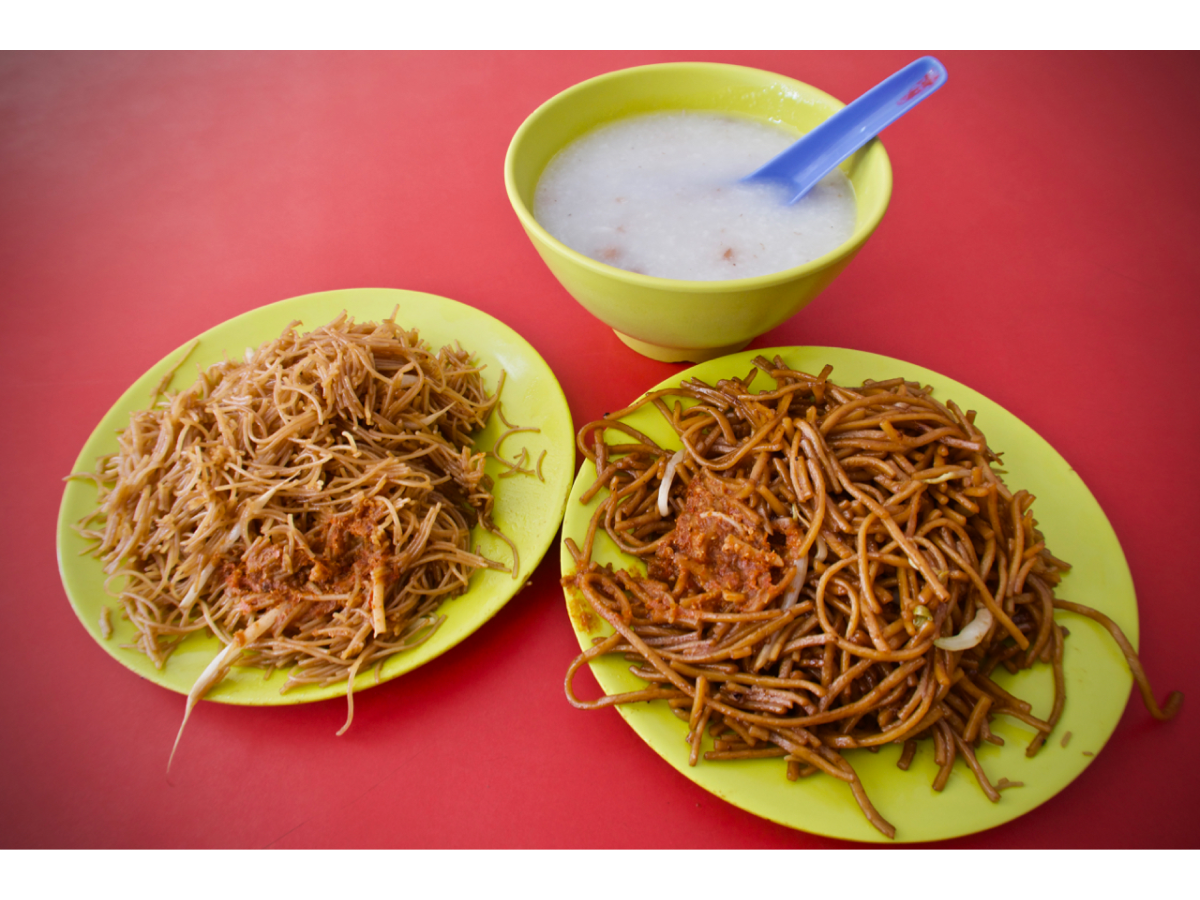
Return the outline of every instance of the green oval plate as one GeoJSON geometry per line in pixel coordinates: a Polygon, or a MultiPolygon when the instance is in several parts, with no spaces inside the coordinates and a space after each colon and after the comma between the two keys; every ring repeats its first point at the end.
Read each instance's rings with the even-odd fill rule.
{"type": "MultiPolygon", "coordinates": [[[[193,383],[197,369],[220,361],[225,353],[236,359],[248,348],[278,337],[292,320],[300,320],[303,328],[321,327],[344,310],[357,321],[377,321],[395,314],[398,325],[418,329],[421,337],[435,348],[457,341],[485,364],[484,381],[494,391],[501,371],[507,372],[501,405],[506,418],[515,424],[539,426],[541,432],[513,435],[503,447],[510,459],[524,444],[535,462],[545,450],[541,481],[529,475],[497,479],[501,466],[492,458],[486,468],[496,481],[494,523],[519,547],[519,577],[489,569],[474,573],[468,591],[440,607],[447,619],[424,644],[385,660],[377,680],[366,672],[356,680],[355,692],[408,672],[455,646],[489,620],[520,589],[548,549],[559,526],[574,467],[574,433],[567,401],[553,373],[533,347],[512,329],[479,310],[440,296],[393,289],[351,289],[311,294],[285,300],[249,312],[206,331],[171,383],[175,390],[193,383]]],[[[222,645],[208,633],[192,635],[177,648],[161,671],[142,653],[121,646],[133,641],[133,627],[119,614],[120,604],[106,592],[101,562],[84,553],[89,545],[71,526],[94,509],[96,493],[90,481],[68,481],[59,511],[57,538],[59,568],[68,597],[85,628],[118,661],[153,682],[185,695],[222,645]],[[107,641],[100,636],[99,618],[104,604],[112,608],[113,633],[107,641]]],[[[245,706],[295,704],[346,695],[346,683],[301,686],[279,693],[287,673],[277,671],[265,680],[261,669],[235,667],[205,698],[245,706]]],[[[91,471],[98,456],[117,451],[117,432],[128,424],[130,412],[149,406],[152,391],[184,351],[182,347],[154,366],[129,388],[98,424],[78,456],[74,471],[91,471]]],[[[511,550],[498,539],[477,527],[471,536],[476,547],[487,556],[511,564],[511,550]]],[[[477,450],[489,450],[504,429],[495,415],[474,443],[477,450]]]]}
{"type": "MultiPolygon", "coordinates": [[[[1031,760],[1023,754],[1034,732],[1016,721],[998,716],[992,730],[1006,740],[1003,748],[985,743],[977,755],[994,785],[1002,777],[1024,785],[1004,790],[998,803],[990,803],[961,759],[941,794],[929,787],[937,771],[931,742],[922,742],[908,772],[895,768],[901,747],[889,744],[878,752],[851,751],[850,758],[877,810],[896,827],[896,842],[936,841],[973,833],[1013,820],[1048,800],[1078,776],[1111,735],[1129,698],[1132,679],[1121,651],[1102,628],[1085,617],[1059,612],[1058,621],[1070,630],[1064,653],[1067,699],[1063,716],[1049,740],[1031,760]],[[1072,735],[1066,748],[1061,743],[1067,731],[1072,735]]],[[[995,450],[1002,452],[1006,484],[1035,494],[1034,513],[1053,553],[1074,565],[1057,592],[1060,597],[1101,609],[1119,624],[1136,647],[1138,629],[1137,606],[1130,572],[1113,529],[1083,481],[1048,443],[1010,413],[965,385],[916,365],[865,352],[825,347],[793,347],[748,351],[709,361],[662,381],[654,390],[676,386],[692,376],[713,384],[719,377],[746,376],[756,355],[781,356],[791,367],[813,373],[832,363],[835,382],[850,385],[900,376],[935,387],[934,396],[978,412],[976,421],[995,450]]],[[[687,727],[660,701],[619,706],[619,713],[656,752],[695,783],[740,808],[789,827],[846,840],[888,842],[862,815],[847,784],[819,774],[790,783],[778,759],[688,763],[687,727]]],[[[1047,715],[1054,695],[1049,665],[1012,676],[1002,669],[996,677],[1012,693],[1032,703],[1034,715],[1047,715]]],[[[586,460],[571,491],[562,532],[581,545],[592,512],[604,495],[583,506],[578,499],[595,478],[594,466],[586,460]]],[[[599,683],[609,695],[644,687],[620,659],[606,658],[590,664],[599,683]]],[[[649,406],[627,417],[626,421],[666,446],[680,446],[658,411],[649,406]]],[[[579,612],[586,604],[567,591],[568,609],[581,649],[612,630],[593,614],[593,631],[586,630],[579,612]]],[[[596,543],[596,559],[622,568],[631,562],[600,531],[596,543]]],[[[573,560],[563,543],[560,559],[564,576],[574,571],[573,560]]],[[[773,383],[759,372],[754,388],[773,383]]]]}

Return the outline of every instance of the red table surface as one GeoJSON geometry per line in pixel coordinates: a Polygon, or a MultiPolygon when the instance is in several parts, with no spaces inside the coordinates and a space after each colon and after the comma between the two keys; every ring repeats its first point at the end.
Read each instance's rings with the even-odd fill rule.
{"type": "MultiPolygon", "coordinates": [[[[744,64],[795,76],[848,101],[920,52],[779,52],[343,53],[7,53],[0,56],[0,350],[5,399],[3,554],[6,683],[0,695],[0,844],[6,847],[801,848],[848,845],[770,823],[708,794],[668,766],[613,711],[579,712],[563,699],[563,673],[578,650],[558,584],[557,541],[525,590],[468,641],[409,675],[357,695],[353,728],[335,738],[347,712],[342,699],[280,709],[203,704],[193,717],[169,782],[163,769],[184,707],[182,697],[133,676],[90,639],[67,602],[55,561],[55,524],[64,478],[96,422],[131,382],[165,354],[211,326],[264,304],[305,293],[347,287],[396,287],[445,295],[492,314],[524,335],[557,373],[578,426],[682,368],[637,357],[566,294],[534,253],[507,201],[501,170],[510,136],[539,103],[580,80],[624,66],[691,58],[744,64]]],[[[1029,816],[942,847],[1198,847],[1200,713],[1194,662],[1200,615],[1192,577],[1200,493],[1190,458],[1200,444],[1196,397],[1200,218],[1200,55],[942,53],[948,86],[885,134],[896,186],[883,224],[852,266],[808,308],[751,346],[809,344],[851,347],[912,361],[968,384],[1016,414],[1055,446],[1094,492],[1122,541],[1139,595],[1142,655],[1159,696],[1180,688],[1189,698],[1176,721],[1155,723],[1134,696],[1109,744],[1080,778],[1029,816]]]]}

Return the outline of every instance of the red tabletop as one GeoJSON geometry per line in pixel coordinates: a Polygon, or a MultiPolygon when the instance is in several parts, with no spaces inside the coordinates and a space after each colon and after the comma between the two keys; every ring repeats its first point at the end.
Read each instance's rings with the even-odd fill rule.
{"type": "MultiPolygon", "coordinates": [[[[117,665],[81,627],[59,582],[54,529],[64,479],[95,423],[132,381],[168,352],[222,320],[290,296],[345,287],[399,287],[447,296],[494,315],[526,337],[558,375],[577,425],[623,404],[681,367],[638,357],[567,295],[537,257],[505,198],[502,161],[512,133],[540,102],[577,81],[624,66],[689,58],[732,62],[784,73],[848,101],[920,53],[775,52],[0,54],[0,357],[5,389],[3,554],[6,688],[0,694],[0,844],[9,847],[671,847],[790,848],[845,846],[759,818],[708,794],[664,763],[613,711],[579,712],[563,699],[563,674],[577,651],[558,580],[557,543],[518,596],[478,632],[444,656],[399,679],[357,694],[353,727],[340,739],[344,700],[274,709],[204,703],[193,716],[169,781],[164,770],[184,700],[117,665]]],[[[1097,496],[1123,545],[1139,596],[1142,656],[1159,696],[1180,688],[1188,697],[1177,720],[1157,724],[1134,697],[1108,745],[1074,784],[1017,821],[946,844],[958,847],[1195,847],[1200,844],[1196,649],[1200,612],[1191,578],[1200,494],[1189,457],[1200,444],[1198,405],[1200,178],[1195,160],[1200,131],[1198,55],[938,53],[950,72],[946,88],[884,134],[896,184],[884,222],[851,267],[811,306],[751,346],[810,344],[858,348],[914,362],[974,387],[1020,417],[1059,450],[1097,496]]]]}

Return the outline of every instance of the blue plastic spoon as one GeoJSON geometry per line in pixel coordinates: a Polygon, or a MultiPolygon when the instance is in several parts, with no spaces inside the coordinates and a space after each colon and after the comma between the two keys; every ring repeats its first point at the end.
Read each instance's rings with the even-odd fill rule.
{"type": "Polygon", "coordinates": [[[937,59],[927,56],[913,62],[878,84],[805,135],[789,148],[741,181],[781,183],[789,189],[789,205],[800,199],[830,171],[892,123],[942,86],[947,78],[946,68],[937,59]]]}

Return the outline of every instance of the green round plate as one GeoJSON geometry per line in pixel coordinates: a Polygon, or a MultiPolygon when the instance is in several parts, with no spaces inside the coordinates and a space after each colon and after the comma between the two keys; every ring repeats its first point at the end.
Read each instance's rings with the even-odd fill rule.
{"type": "MultiPolygon", "coordinates": [[[[468,591],[440,607],[447,619],[424,644],[385,660],[378,680],[382,682],[410,671],[458,644],[492,617],[520,589],[548,549],[559,526],[574,467],[574,433],[568,405],[554,374],[532,346],[508,326],[469,306],[435,295],[392,289],[353,289],[303,295],[254,310],[206,331],[171,383],[175,390],[193,383],[197,365],[204,367],[279,336],[291,321],[300,320],[304,329],[326,325],[344,310],[357,321],[377,321],[396,313],[396,323],[418,332],[434,349],[457,341],[485,364],[483,379],[493,391],[503,370],[506,374],[501,406],[507,419],[515,424],[539,426],[540,433],[521,433],[506,440],[504,454],[518,454],[523,444],[535,462],[545,449],[541,481],[531,475],[496,479],[501,467],[493,458],[485,467],[495,480],[494,522],[519,547],[519,577],[489,569],[474,573],[468,591]]],[[[115,659],[149,680],[185,695],[222,645],[208,633],[192,635],[177,648],[161,671],[142,653],[121,646],[132,642],[134,628],[119,614],[120,604],[106,592],[101,562],[84,553],[89,545],[71,526],[95,508],[96,490],[90,482],[71,480],[65,488],[58,519],[57,538],[59,569],[69,599],[84,626],[115,659]],[[101,638],[99,620],[104,605],[111,607],[113,632],[108,641],[101,638]]],[[[297,704],[346,694],[345,681],[327,686],[303,685],[279,694],[287,673],[277,672],[265,680],[261,669],[234,667],[226,678],[206,694],[206,699],[245,705],[297,704]]],[[[182,347],[154,366],[126,391],[95,428],[78,457],[74,471],[91,472],[98,456],[117,451],[117,431],[127,426],[131,412],[148,406],[155,386],[184,351],[182,347]]],[[[477,527],[471,535],[476,547],[491,558],[511,563],[511,550],[498,539],[477,527]]],[[[504,429],[495,415],[475,442],[476,450],[489,450],[504,429]]],[[[356,692],[378,683],[369,673],[356,679],[356,692]]]]}
{"type": "MultiPolygon", "coordinates": [[[[1059,612],[1058,621],[1069,629],[1064,656],[1067,697],[1064,714],[1050,739],[1031,760],[1023,752],[1035,732],[1012,719],[997,716],[992,730],[1006,740],[1003,748],[985,743],[977,754],[994,785],[1001,777],[1024,785],[1004,790],[998,803],[990,803],[961,759],[941,794],[929,787],[937,771],[931,742],[922,742],[908,772],[895,768],[901,747],[889,744],[878,752],[851,751],[850,758],[877,810],[896,827],[896,842],[936,841],[973,833],[1010,821],[1048,800],[1078,776],[1111,735],[1129,698],[1132,679],[1120,649],[1102,628],[1085,617],[1059,612]]],[[[713,384],[721,377],[746,376],[756,355],[780,356],[793,368],[814,373],[832,363],[834,382],[849,385],[901,376],[935,388],[934,396],[977,411],[977,422],[994,450],[1002,452],[1006,484],[1035,494],[1034,514],[1053,554],[1073,564],[1057,595],[1102,610],[1116,621],[1136,647],[1138,630],[1137,607],[1131,576],[1116,536],[1095,498],[1063,458],[1029,427],[986,397],[951,379],[915,365],[875,354],[835,348],[793,347],[742,352],[697,365],[657,385],[654,390],[676,386],[692,376],[713,384]]],[[[848,840],[887,842],[863,817],[847,784],[819,774],[790,783],[779,759],[688,763],[687,727],[661,702],[622,705],[618,712],[657,753],[694,782],[738,807],[796,829],[848,840]]],[[[1001,669],[995,678],[1011,692],[1033,704],[1034,715],[1047,715],[1054,695],[1049,665],[1013,676],[1001,669]]],[[[581,545],[592,511],[604,495],[583,506],[578,499],[595,478],[594,466],[585,460],[569,498],[562,533],[581,545]]],[[[628,671],[628,662],[608,657],[591,664],[599,684],[610,695],[645,686],[628,671]]],[[[657,410],[647,406],[625,420],[666,446],[680,446],[657,410]]],[[[579,615],[584,602],[567,591],[567,607],[581,648],[591,647],[593,638],[612,631],[594,615],[592,632],[586,630],[579,615]]],[[[631,563],[600,531],[596,543],[596,559],[622,567],[631,563]]],[[[565,543],[560,552],[564,576],[575,570],[565,543]]],[[[759,372],[754,389],[773,384],[759,372]]]]}

